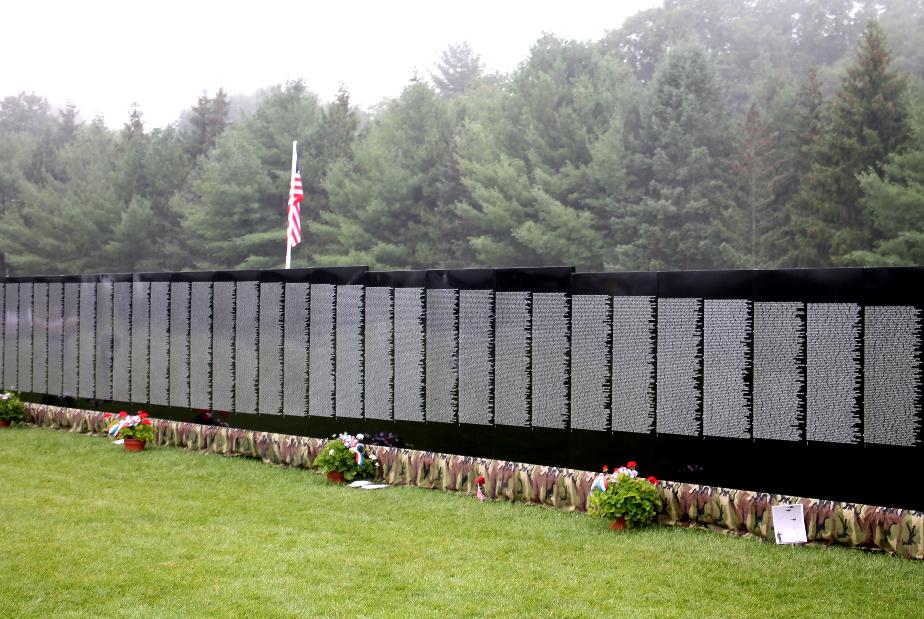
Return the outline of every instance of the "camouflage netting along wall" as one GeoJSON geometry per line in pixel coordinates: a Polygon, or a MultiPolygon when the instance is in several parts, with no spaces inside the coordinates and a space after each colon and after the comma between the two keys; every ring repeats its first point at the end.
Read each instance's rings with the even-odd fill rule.
{"type": "MultiPolygon", "coordinates": [[[[666,481],[658,483],[664,506],[657,519],[664,525],[699,527],[719,532],[766,539],[774,537],[770,507],[777,504],[800,502],[804,505],[807,533],[809,542],[881,551],[907,558],[924,559],[924,512],[770,494],[666,481]]],[[[385,482],[450,491],[474,493],[474,481],[481,474],[486,478],[485,490],[490,498],[536,503],[567,510],[585,511],[594,472],[386,447],[370,447],[379,458],[385,482]]],[[[268,463],[309,468],[326,439],[312,438],[155,419],[158,444],[231,456],[254,457],[268,463]]],[[[103,413],[27,403],[27,420],[39,426],[85,433],[103,433],[105,426],[103,413]]]]}

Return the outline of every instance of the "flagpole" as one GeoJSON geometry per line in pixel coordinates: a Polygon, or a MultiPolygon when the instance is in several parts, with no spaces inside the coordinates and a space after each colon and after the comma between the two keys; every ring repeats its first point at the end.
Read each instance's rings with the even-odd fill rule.
{"type": "MultiPolygon", "coordinates": [[[[291,205],[290,203],[287,208],[286,245],[286,250],[285,269],[290,269],[291,265],[291,244],[288,231],[288,218],[291,217],[291,205]]],[[[289,202],[291,203],[291,199],[292,183],[294,183],[296,169],[297,145],[297,141],[293,141],[292,148],[292,165],[290,179],[290,185],[289,202]]]]}

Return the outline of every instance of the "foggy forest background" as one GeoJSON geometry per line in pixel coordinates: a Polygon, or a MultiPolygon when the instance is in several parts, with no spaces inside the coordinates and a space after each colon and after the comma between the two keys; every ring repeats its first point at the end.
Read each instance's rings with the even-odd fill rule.
{"type": "Polygon", "coordinates": [[[292,139],[298,139],[305,198],[302,207],[304,242],[293,251],[293,266],[363,264],[382,269],[568,264],[583,270],[634,270],[924,264],[924,1],[857,2],[836,0],[667,0],[663,7],[640,12],[597,42],[576,42],[545,35],[511,75],[486,74],[476,50],[463,43],[450,46],[429,73],[411,76],[401,95],[367,112],[352,106],[348,91],[324,103],[300,81],[273,86],[252,95],[204,93],[173,125],[148,131],[142,109],[134,108],[121,130],[109,130],[102,118],[84,120],[72,105],[56,109],[37,92],[8,97],[0,103],[0,249],[6,274],[74,273],[281,267],[284,259],[286,209],[292,139]]]}

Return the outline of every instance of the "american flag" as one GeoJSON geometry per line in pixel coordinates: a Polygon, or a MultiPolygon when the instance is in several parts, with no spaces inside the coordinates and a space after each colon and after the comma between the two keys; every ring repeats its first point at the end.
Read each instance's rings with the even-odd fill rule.
{"type": "Polygon", "coordinates": [[[291,179],[290,190],[288,202],[288,224],[287,235],[289,248],[294,247],[301,242],[300,221],[300,205],[304,196],[300,174],[296,166],[295,171],[291,179]]]}

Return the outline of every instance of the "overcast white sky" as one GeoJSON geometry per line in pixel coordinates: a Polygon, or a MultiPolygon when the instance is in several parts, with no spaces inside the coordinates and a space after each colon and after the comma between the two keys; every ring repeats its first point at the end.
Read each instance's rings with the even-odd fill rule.
{"type": "Polygon", "coordinates": [[[58,106],[72,100],[85,120],[101,113],[110,126],[122,126],[133,100],[141,106],[148,129],[175,121],[183,109],[193,106],[204,89],[213,94],[220,86],[232,94],[253,92],[259,88],[301,77],[324,101],[332,99],[341,83],[345,84],[357,105],[366,107],[399,94],[415,70],[424,78],[448,44],[468,41],[490,70],[509,72],[526,57],[531,44],[545,31],[578,40],[597,39],[637,11],[660,5],[660,0],[531,0],[469,0],[450,3],[435,0],[323,2],[272,0],[242,3],[188,0],[130,1],[77,0],[41,2],[8,0],[0,13],[3,25],[0,41],[0,97],[34,91],[58,106]]]}

